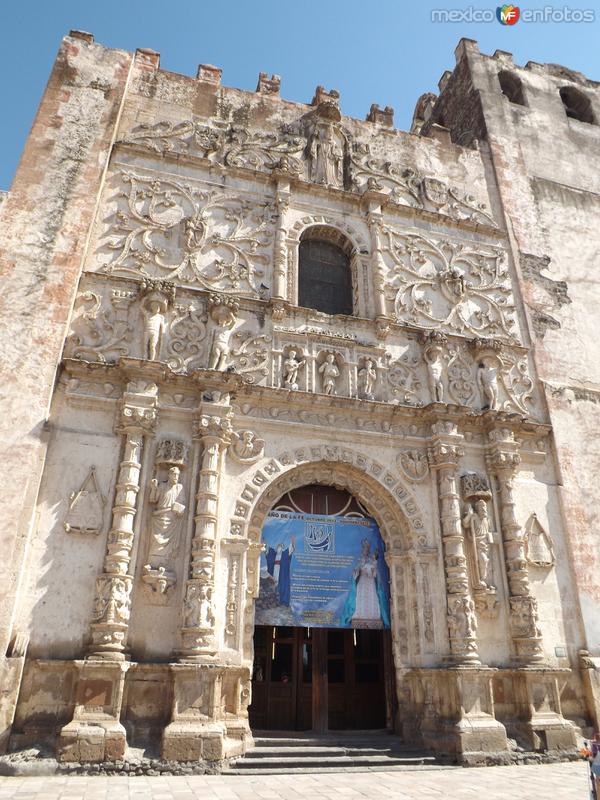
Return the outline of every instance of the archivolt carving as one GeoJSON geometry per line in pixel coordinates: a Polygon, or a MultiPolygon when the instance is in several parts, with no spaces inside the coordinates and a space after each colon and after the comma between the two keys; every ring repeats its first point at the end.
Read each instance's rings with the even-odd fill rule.
{"type": "Polygon", "coordinates": [[[386,282],[386,294],[393,303],[396,319],[423,328],[478,335],[485,334],[513,341],[515,337],[514,305],[507,268],[504,263],[505,254],[500,249],[488,247],[475,250],[471,245],[445,240],[432,241],[418,234],[401,234],[387,227],[383,229],[383,250],[393,266],[386,282]]]}
{"type": "Polygon", "coordinates": [[[274,209],[266,203],[253,203],[238,196],[202,190],[195,186],[170,179],[143,175],[121,170],[122,180],[129,188],[121,193],[125,200],[125,209],[117,211],[115,224],[108,246],[117,256],[103,267],[102,272],[167,279],[208,289],[257,296],[264,295],[264,270],[273,236],[274,209]]]}
{"type": "Polygon", "coordinates": [[[346,235],[353,246],[354,253],[358,253],[367,256],[370,248],[360,232],[342,220],[322,215],[311,215],[300,218],[290,229],[288,235],[289,240],[295,242],[299,242],[303,232],[308,228],[315,226],[324,226],[341,231],[346,235]]]}
{"type": "Polygon", "coordinates": [[[425,546],[427,542],[423,521],[416,503],[396,475],[386,471],[381,464],[358,452],[335,446],[322,445],[283,453],[267,462],[253,473],[237,500],[230,526],[230,534],[237,537],[247,535],[252,542],[259,542],[264,519],[277,499],[288,491],[310,483],[332,484],[346,489],[367,507],[379,524],[389,552],[399,552],[411,547],[425,546]]]}

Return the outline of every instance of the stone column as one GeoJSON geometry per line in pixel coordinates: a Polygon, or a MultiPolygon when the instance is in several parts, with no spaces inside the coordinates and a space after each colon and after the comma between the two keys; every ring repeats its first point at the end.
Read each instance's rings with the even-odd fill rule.
{"type": "Polygon", "coordinates": [[[489,471],[497,477],[499,488],[501,527],[505,554],[509,593],[510,615],[510,630],[516,661],[524,665],[536,665],[544,662],[541,633],[538,626],[537,603],[530,590],[529,573],[525,552],[525,543],[523,533],[515,515],[515,504],[513,492],[513,483],[520,460],[519,447],[511,430],[507,429],[490,430],[488,451],[486,458],[489,471]]]}
{"type": "MultiPolygon", "coordinates": [[[[220,478],[224,453],[232,438],[231,407],[224,403],[201,404],[194,422],[194,438],[199,439],[203,447],[196,503],[195,527],[192,542],[190,574],[186,584],[183,609],[182,644],[179,662],[171,665],[173,696],[171,723],[163,730],[162,757],[168,760],[203,760],[214,761],[245,751],[245,740],[236,730],[236,742],[232,744],[227,737],[227,724],[223,714],[223,676],[227,670],[226,665],[217,663],[216,656],[218,649],[215,633],[214,593],[215,583],[215,565],[220,478]]],[[[225,611],[225,599],[222,616],[225,611]]]]}
{"type": "Polygon", "coordinates": [[[231,422],[232,412],[229,405],[211,403],[208,407],[200,408],[195,423],[194,438],[200,438],[203,448],[198,490],[196,497],[196,511],[190,574],[186,586],[183,615],[181,660],[210,661],[217,651],[215,636],[215,617],[213,611],[214,576],[215,570],[215,551],[218,516],[219,484],[224,451],[231,441],[232,426],[231,422]]]}
{"type": "Polygon", "coordinates": [[[273,317],[278,320],[282,319],[285,313],[285,303],[289,301],[287,287],[288,271],[287,267],[288,259],[288,250],[286,242],[287,234],[287,222],[286,217],[290,202],[290,183],[289,176],[276,170],[277,183],[275,204],[278,212],[275,234],[273,270],[273,286],[271,302],[273,311],[273,317]]]}
{"type": "Polygon", "coordinates": [[[459,496],[459,479],[458,470],[459,460],[463,452],[461,445],[463,438],[458,432],[455,422],[440,419],[432,425],[432,437],[428,452],[431,469],[437,472],[445,569],[450,649],[450,662],[457,665],[480,664],[476,636],[476,619],[474,602],[470,592],[459,496]]]}
{"type": "Polygon", "coordinates": [[[125,654],[131,605],[132,576],[130,569],[143,449],[145,437],[153,435],[157,420],[157,385],[139,380],[128,382],[119,407],[116,429],[124,440],[112,516],[102,574],[97,578],[94,614],[91,629],[92,640],[86,660],[77,662],[78,674],[75,686],[73,719],[60,731],[57,752],[60,761],[99,762],[123,759],[126,747],[126,732],[120,720],[126,673],[130,667],[125,654]]]}
{"type": "Polygon", "coordinates": [[[382,252],[381,233],[383,222],[383,215],[382,211],[383,205],[388,200],[387,196],[376,191],[367,191],[363,196],[363,200],[366,204],[367,210],[367,224],[370,232],[372,267],[374,304],[378,337],[382,339],[386,337],[389,327],[390,321],[387,315],[384,278],[385,272],[385,265],[382,252]]]}
{"type": "Polygon", "coordinates": [[[92,639],[88,658],[106,658],[112,660],[125,660],[125,649],[128,631],[133,577],[129,572],[134,536],[134,522],[137,511],[137,497],[140,490],[141,461],[145,436],[154,434],[157,418],[157,384],[138,381],[129,383],[122,399],[118,414],[117,431],[124,436],[123,457],[120,465],[112,517],[112,525],[109,532],[103,572],[96,580],[96,595],[93,621],[91,625],[92,639]]]}

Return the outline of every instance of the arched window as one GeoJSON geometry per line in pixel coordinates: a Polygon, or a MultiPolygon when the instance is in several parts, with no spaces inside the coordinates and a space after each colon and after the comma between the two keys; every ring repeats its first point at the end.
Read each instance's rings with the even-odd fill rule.
{"type": "Polygon", "coordinates": [[[329,314],[353,315],[351,255],[351,245],[343,236],[336,231],[328,228],[316,227],[305,232],[299,246],[298,285],[298,305],[329,314]]]}
{"type": "Polygon", "coordinates": [[[512,73],[507,71],[502,71],[498,73],[498,77],[502,93],[506,96],[511,103],[526,106],[522,83],[519,77],[512,73]]]}
{"type": "Polygon", "coordinates": [[[559,90],[560,96],[564,106],[566,115],[571,118],[591,124],[595,123],[594,116],[589,98],[574,87],[564,87],[559,90]]]}

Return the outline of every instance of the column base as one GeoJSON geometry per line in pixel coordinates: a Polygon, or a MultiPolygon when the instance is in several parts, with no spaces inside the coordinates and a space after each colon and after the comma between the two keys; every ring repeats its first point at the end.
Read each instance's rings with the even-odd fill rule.
{"type": "Polygon", "coordinates": [[[111,720],[73,720],[61,729],[57,744],[57,759],[62,762],[75,762],[84,763],[106,762],[122,760],[125,754],[127,745],[125,728],[118,722],[111,720]]]}
{"type": "Polygon", "coordinates": [[[537,751],[556,750],[573,751],[577,745],[577,736],[574,726],[562,716],[557,678],[562,670],[529,667],[513,671],[513,678],[520,719],[516,728],[530,748],[537,751]]]}
{"type": "Polygon", "coordinates": [[[127,748],[126,732],[120,720],[125,678],[130,662],[100,660],[76,661],[78,672],[75,690],[73,719],[60,730],[57,746],[57,757],[60,762],[98,762],[122,760],[127,748]]]}

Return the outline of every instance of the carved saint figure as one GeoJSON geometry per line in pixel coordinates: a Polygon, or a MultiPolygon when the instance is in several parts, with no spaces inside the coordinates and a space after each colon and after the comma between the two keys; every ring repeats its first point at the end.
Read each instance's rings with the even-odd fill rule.
{"type": "Polygon", "coordinates": [[[316,128],[310,140],[309,151],[311,162],[311,178],[314,182],[330,186],[342,186],[342,178],[343,151],[334,133],[333,125],[323,123],[316,128]]]}
{"type": "Polygon", "coordinates": [[[377,372],[374,363],[371,359],[366,359],[364,367],[360,369],[358,375],[360,387],[363,394],[367,399],[373,399],[374,393],[374,389],[377,378],[377,372]]]}
{"type": "Polygon", "coordinates": [[[498,407],[498,390],[497,367],[492,364],[488,361],[483,361],[478,364],[477,375],[477,384],[481,395],[482,403],[484,409],[496,410],[498,407]]]}
{"type": "Polygon", "coordinates": [[[155,299],[151,299],[146,303],[141,306],[145,317],[144,338],[144,357],[152,361],[156,360],[159,356],[161,343],[166,327],[165,318],[165,304],[155,299]]]}
{"type": "Polygon", "coordinates": [[[322,383],[323,393],[327,395],[331,395],[335,394],[336,381],[340,374],[337,366],[335,363],[335,358],[334,354],[330,353],[326,355],[326,359],[319,368],[319,372],[322,376],[322,383]]]}
{"type": "Polygon", "coordinates": [[[183,485],[179,483],[180,471],[178,467],[174,466],[169,469],[167,482],[159,485],[157,478],[151,480],[149,499],[149,503],[155,506],[151,519],[151,538],[148,555],[151,566],[157,566],[165,563],[177,542],[177,532],[185,509],[183,489],[183,485]]]}
{"type": "Polygon", "coordinates": [[[296,357],[298,353],[294,350],[290,350],[287,357],[284,361],[284,384],[286,388],[296,391],[299,387],[298,380],[298,372],[306,363],[305,359],[299,360],[296,357]]]}
{"type": "Polygon", "coordinates": [[[442,348],[433,346],[426,349],[424,355],[427,367],[428,379],[432,402],[444,403],[444,391],[443,374],[444,370],[443,353],[442,348]]]}
{"type": "Polygon", "coordinates": [[[469,531],[475,550],[478,579],[476,588],[495,590],[494,586],[490,584],[490,546],[493,542],[493,537],[490,528],[486,500],[478,499],[467,511],[462,520],[464,528],[469,531]]]}

